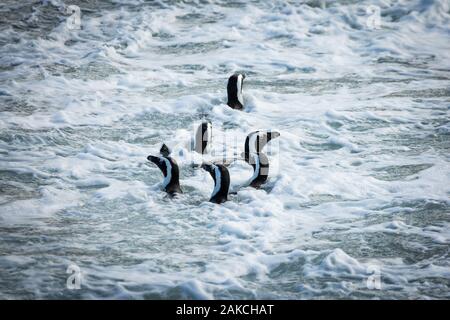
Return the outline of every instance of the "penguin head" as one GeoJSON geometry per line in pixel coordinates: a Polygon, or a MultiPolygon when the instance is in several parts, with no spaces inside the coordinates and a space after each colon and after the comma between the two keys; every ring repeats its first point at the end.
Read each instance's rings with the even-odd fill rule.
{"type": "Polygon", "coordinates": [[[147,158],[147,160],[151,161],[153,163],[158,166],[158,167],[162,172],[164,177],[168,176],[167,175],[167,171],[168,169],[166,163],[163,159],[163,157],[162,157],[150,155],[147,158]]]}
{"type": "Polygon", "coordinates": [[[239,73],[235,73],[235,74],[231,76],[228,80],[227,91],[228,100],[227,105],[234,109],[243,109],[244,105],[243,92],[243,82],[245,78],[245,74],[239,73]]]}
{"type": "Polygon", "coordinates": [[[269,131],[257,131],[255,134],[255,142],[254,140],[255,146],[255,152],[261,152],[264,147],[268,143],[272,140],[280,136],[280,132],[272,130],[267,130],[269,131]]]}
{"type": "Polygon", "coordinates": [[[267,142],[268,142],[280,136],[281,134],[277,131],[271,130],[267,132],[267,142]]]}
{"type": "Polygon", "coordinates": [[[211,174],[213,177],[214,179],[214,171],[215,165],[211,163],[205,162],[203,164],[202,162],[201,168],[211,174]]]}
{"type": "Polygon", "coordinates": [[[248,134],[245,141],[244,150],[244,159],[248,164],[252,160],[250,156],[253,153],[260,153],[268,142],[280,136],[280,132],[273,130],[268,130],[266,131],[255,131],[248,134]]]}

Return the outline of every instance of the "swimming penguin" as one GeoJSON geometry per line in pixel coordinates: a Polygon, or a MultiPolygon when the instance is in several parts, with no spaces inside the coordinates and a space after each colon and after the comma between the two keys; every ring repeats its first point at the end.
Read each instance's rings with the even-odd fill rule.
{"type": "Polygon", "coordinates": [[[268,177],[269,171],[269,162],[267,156],[263,153],[261,152],[257,154],[255,153],[250,154],[250,163],[254,170],[253,176],[251,177],[249,186],[256,188],[260,188],[262,184],[264,184],[266,181],[268,177]]]}
{"type": "Polygon", "coordinates": [[[168,157],[169,156],[171,152],[169,148],[168,149],[167,145],[163,144],[160,150],[160,154],[165,157],[168,157]]]}
{"type": "Polygon", "coordinates": [[[179,183],[179,168],[175,160],[169,156],[170,154],[170,150],[164,143],[160,150],[161,156],[156,156],[148,155],[147,159],[157,165],[164,175],[163,186],[164,189],[168,194],[173,195],[177,193],[183,193],[179,183]]]}
{"type": "Polygon", "coordinates": [[[245,141],[244,150],[244,160],[251,165],[250,160],[250,154],[259,154],[268,142],[280,136],[280,132],[270,130],[268,131],[255,131],[248,134],[245,141]]]}
{"type": "Polygon", "coordinates": [[[198,153],[203,154],[207,153],[210,148],[211,143],[212,139],[212,125],[210,121],[205,120],[199,125],[196,131],[195,136],[192,142],[192,149],[198,153]]]}
{"type": "Polygon", "coordinates": [[[203,163],[201,168],[210,173],[210,174],[214,180],[214,188],[211,197],[209,201],[215,203],[219,204],[224,202],[228,200],[227,198],[230,184],[230,176],[227,168],[223,165],[219,164],[203,163]]]}
{"type": "Polygon", "coordinates": [[[227,105],[234,109],[237,109],[242,110],[244,106],[243,93],[242,95],[243,85],[243,80],[245,79],[245,75],[241,73],[237,73],[233,75],[228,79],[227,92],[228,98],[227,105]]]}

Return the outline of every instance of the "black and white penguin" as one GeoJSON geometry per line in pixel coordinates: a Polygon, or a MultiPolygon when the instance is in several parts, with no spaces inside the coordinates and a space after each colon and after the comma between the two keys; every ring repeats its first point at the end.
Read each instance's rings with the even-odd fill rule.
{"type": "Polygon", "coordinates": [[[233,75],[228,79],[227,92],[228,99],[227,104],[227,105],[234,109],[237,109],[242,110],[244,106],[243,91],[243,82],[245,78],[245,75],[241,73],[237,73],[233,75]]]}
{"type": "Polygon", "coordinates": [[[162,172],[164,177],[163,184],[163,188],[168,194],[173,195],[179,193],[183,193],[179,183],[179,168],[175,160],[169,156],[170,154],[170,150],[164,143],[160,150],[161,156],[156,156],[148,155],[147,159],[157,165],[162,172]]]}
{"type": "Polygon", "coordinates": [[[249,162],[254,170],[253,176],[251,177],[249,186],[256,188],[260,188],[262,184],[266,183],[269,173],[269,161],[267,157],[264,153],[261,152],[257,154],[255,153],[250,154],[249,162]]]}
{"type": "Polygon", "coordinates": [[[210,174],[214,180],[214,188],[211,197],[209,201],[215,203],[219,204],[224,202],[228,200],[228,194],[230,183],[230,176],[228,170],[224,165],[220,164],[203,163],[201,168],[210,173],[210,174]]]}
{"type": "Polygon", "coordinates": [[[248,134],[245,141],[244,150],[244,160],[251,165],[250,160],[250,154],[259,154],[268,142],[280,136],[280,132],[269,130],[267,131],[255,131],[248,134]]]}
{"type": "Polygon", "coordinates": [[[193,150],[200,154],[204,154],[207,153],[210,148],[210,147],[212,140],[212,123],[209,121],[204,120],[200,125],[199,125],[195,133],[194,140],[193,138],[192,145],[192,150],[193,150]]]}

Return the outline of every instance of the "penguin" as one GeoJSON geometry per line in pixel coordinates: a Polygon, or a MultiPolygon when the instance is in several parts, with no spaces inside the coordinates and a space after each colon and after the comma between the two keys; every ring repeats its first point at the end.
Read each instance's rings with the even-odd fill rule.
{"type": "Polygon", "coordinates": [[[210,174],[214,180],[214,188],[209,201],[218,204],[220,204],[228,200],[228,194],[230,183],[230,177],[228,169],[224,165],[220,164],[203,163],[201,168],[210,173],[210,174]]]}
{"type": "Polygon", "coordinates": [[[168,157],[169,156],[171,152],[169,148],[168,149],[167,145],[163,144],[160,150],[160,154],[164,157],[168,157]]]}
{"type": "Polygon", "coordinates": [[[243,91],[243,82],[245,78],[245,75],[241,73],[235,73],[235,74],[229,77],[227,87],[227,94],[228,98],[227,105],[234,109],[242,110],[244,106],[243,91]]]}
{"type": "Polygon", "coordinates": [[[156,156],[148,155],[147,159],[157,165],[162,172],[164,177],[163,183],[163,187],[166,192],[170,195],[174,195],[178,193],[183,193],[179,181],[179,168],[175,160],[170,157],[170,150],[164,143],[160,150],[160,156],[156,156]]]}
{"type": "Polygon", "coordinates": [[[244,159],[249,165],[251,160],[250,158],[250,154],[259,154],[268,142],[280,136],[280,132],[269,130],[267,131],[255,131],[248,134],[245,141],[244,150],[244,159]]]}
{"type": "Polygon", "coordinates": [[[198,127],[196,131],[195,136],[192,142],[192,147],[193,151],[195,151],[200,154],[204,154],[208,152],[209,151],[212,140],[212,123],[209,121],[204,120],[198,127]]]}
{"type": "Polygon", "coordinates": [[[254,188],[259,189],[267,180],[269,172],[269,161],[267,157],[264,153],[260,152],[261,153],[254,153],[250,154],[250,163],[254,170],[253,176],[251,177],[249,185],[254,188]]]}

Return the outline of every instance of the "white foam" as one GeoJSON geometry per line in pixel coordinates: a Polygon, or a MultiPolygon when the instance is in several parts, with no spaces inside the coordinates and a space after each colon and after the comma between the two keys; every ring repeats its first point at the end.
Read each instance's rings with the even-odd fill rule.
{"type": "MultiPolygon", "coordinates": [[[[450,45],[447,41],[450,23],[447,1],[406,1],[376,0],[340,3],[326,1],[325,8],[301,3],[256,3],[237,8],[213,1],[207,6],[181,3],[176,5],[135,3],[131,6],[110,7],[83,15],[81,30],[68,30],[64,21],[37,36],[6,27],[0,37],[7,45],[0,46],[0,99],[5,108],[0,115],[0,164],[1,168],[0,225],[10,227],[32,226],[31,230],[11,231],[0,249],[7,257],[0,264],[26,266],[17,276],[27,278],[25,291],[41,299],[69,294],[61,287],[62,265],[76,259],[86,276],[80,296],[84,298],[359,298],[447,298],[447,289],[439,286],[448,279],[448,261],[443,252],[450,240],[444,214],[448,208],[450,166],[445,142],[448,135],[448,78],[450,45]],[[266,147],[270,165],[269,181],[260,191],[244,186],[253,169],[241,159],[229,165],[232,193],[229,201],[219,206],[207,202],[220,185],[192,165],[226,156],[239,158],[243,151],[246,134],[259,129],[277,129],[282,135],[266,147]],[[145,157],[156,154],[162,142],[169,144],[180,167],[182,195],[169,200],[159,190],[162,175],[145,157]],[[194,155],[189,149],[192,123],[205,118],[213,122],[214,139],[209,156],[194,155]],[[235,69],[247,73],[244,111],[233,110],[226,105],[226,80],[235,69]],[[381,266],[384,291],[370,291],[365,285],[369,266],[381,266]],[[366,10],[370,4],[381,7],[381,29],[368,29],[366,10]],[[39,234],[46,242],[24,243],[23,238],[39,234]],[[30,256],[17,258],[17,249],[30,256]],[[51,252],[64,252],[66,256],[56,257],[51,252]],[[393,245],[390,238],[400,239],[393,245]]],[[[23,297],[13,277],[7,286],[23,297]]],[[[39,17],[40,4],[36,4],[31,21],[39,17]]],[[[52,1],[46,6],[61,6],[60,2],[52,1]]]]}

